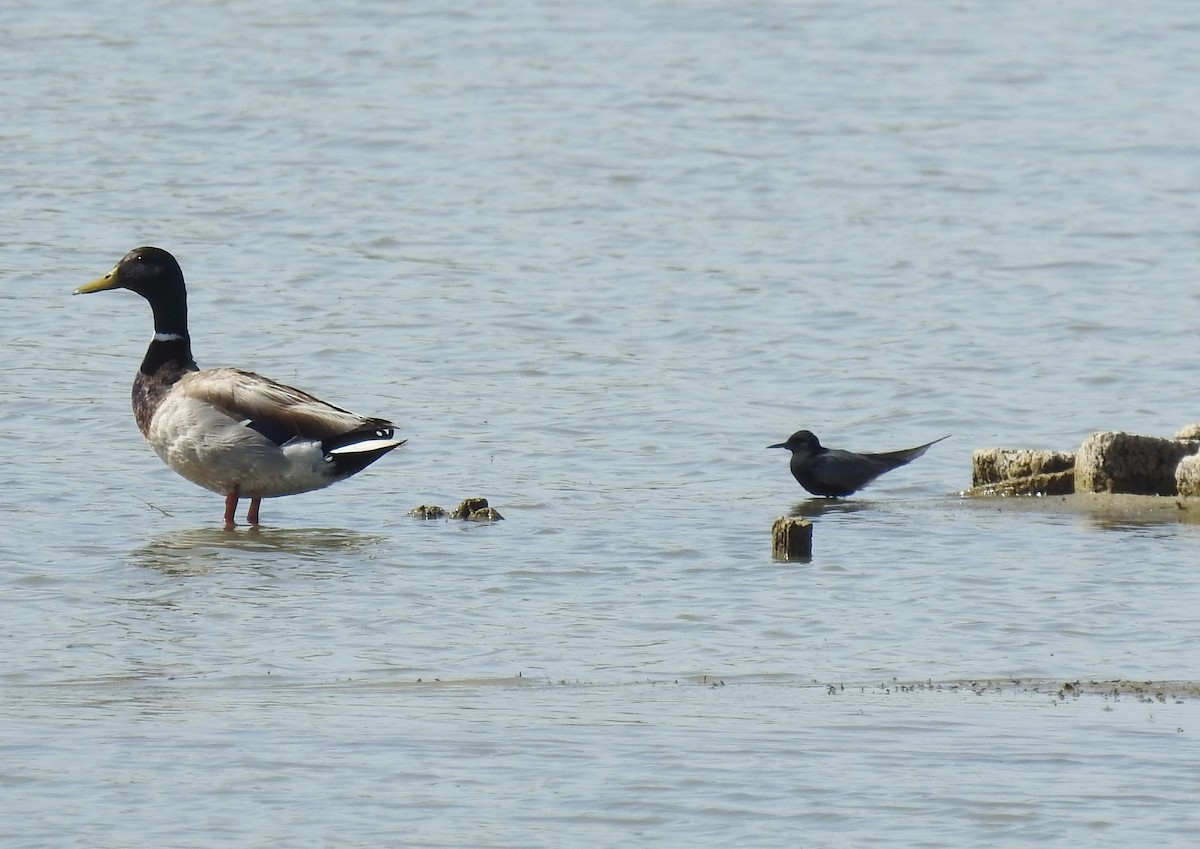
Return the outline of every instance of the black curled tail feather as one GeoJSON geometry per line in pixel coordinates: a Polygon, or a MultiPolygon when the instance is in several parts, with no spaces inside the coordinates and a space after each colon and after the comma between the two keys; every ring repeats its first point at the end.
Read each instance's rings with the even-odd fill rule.
{"type": "Polygon", "coordinates": [[[334,465],[339,477],[347,477],[360,471],[396,448],[400,447],[406,440],[396,438],[396,426],[382,419],[371,419],[351,431],[324,439],[321,444],[326,460],[334,465]]]}

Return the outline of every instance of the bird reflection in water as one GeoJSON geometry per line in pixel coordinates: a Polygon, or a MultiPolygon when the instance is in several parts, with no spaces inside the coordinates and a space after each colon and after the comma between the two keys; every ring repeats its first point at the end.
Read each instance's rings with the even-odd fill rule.
{"type": "Polygon", "coordinates": [[[208,574],[223,569],[244,567],[261,568],[265,560],[246,555],[260,555],[272,564],[283,562],[316,567],[322,572],[339,571],[331,568],[331,563],[341,562],[338,555],[367,551],[381,545],[385,538],[375,534],[365,534],[342,528],[265,529],[255,528],[240,532],[219,528],[196,528],[175,531],[159,535],[131,553],[131,562],[137,566],[154,569],[168,575],[179,576],[208,574]]]}

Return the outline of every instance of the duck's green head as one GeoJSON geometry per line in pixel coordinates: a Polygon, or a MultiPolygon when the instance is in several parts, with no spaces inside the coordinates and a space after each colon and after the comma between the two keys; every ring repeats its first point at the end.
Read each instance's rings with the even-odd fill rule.
{"type": "Polygon", "coordinates": [[[118,288],[124,288],[136,292],[152,302],[178,297],[184,292],[183,274],[175,258],[165,250],[148,246],[134,249],[125,255],[112,270],[105,275],[75,289],[73,294],[84,294],[118,288]]]}

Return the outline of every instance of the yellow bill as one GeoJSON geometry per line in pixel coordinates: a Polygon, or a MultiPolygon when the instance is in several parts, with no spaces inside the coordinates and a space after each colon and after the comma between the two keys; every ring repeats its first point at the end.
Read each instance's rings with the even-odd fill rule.
{"type": "Polygon", "coordinates": [[[87,283],[75,289],[73,294],[83,294],[119,288],[121,284],[118,272],[119,265],[105,275],[87,283]]]}

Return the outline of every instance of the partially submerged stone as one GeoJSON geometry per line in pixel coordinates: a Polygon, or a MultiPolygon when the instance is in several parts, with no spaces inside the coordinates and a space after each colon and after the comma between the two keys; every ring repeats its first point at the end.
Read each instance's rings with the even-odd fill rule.
{"type": "Polygon", "coordinates": [[[1074,453],[1043,450],[991,448],[975,450],[972,455],[972,485],[984,494],[1067,494],[1074,491],[1074,475],[1075,457],[1074,453]]]}
{"type": "Polygon", "coordinates": [[[1075,475],[1075,489],[1080,492],[1100,492],[1168,496],[1179,494],[1176,479],[1176,469],[1182,459],[1200,450],[1200,443],[1187,440],[1175,440],[1118,432],[1100,432],[1092,435],[1084,442],[1076,454],[1075,475]]]}
{"type": "Polygon", "coordinates": [[[451,517],[457,519],[468,519],[473,512],[479,511],[488,508],[488,499],[477,497],[475,498],[468,498],[461,501],[456,509],[451,513],[451,517]]]}
{"type": "Polygon", "coordinates": [[[772,528],[772,555],[774,559],[782,561],[805,561],[811,559],[812,549],[812,522],[802,518],[778,517],[774,522],[772,528]]]}
{"type": "Polygon", "coordinates": [[[1102,432],[1091,435],[1075,453],[1052,451],[994,448],[978,449],[972,453],[972,489],[966,494],[978,496],[999,495],[1066,495],[1076,492],[1112,493],[1161,496],[1200,495],[1200,460],[1191,459],[1200,452],[1200,422],[1181,429],[1173,440],[1120,432],[1102,432]]]}
{"type": "Polygon", "coordinates": [[[420,505],[409,511],[408,515],[415,518],[429,520],[442,518],[446,516],[446,511],[438,505],[420,505]]]}
{"type": "Polygon", "coordinates": [[[489,506],[487,498],[465,498],[453,512],[448,514],[443,508],[435,505],[421,505],[409,511],[410,516],[420,519],[437,519],[447,517],[469,521],[484,522],[493,522],[503,520],[499,512],[489,506]]]}

